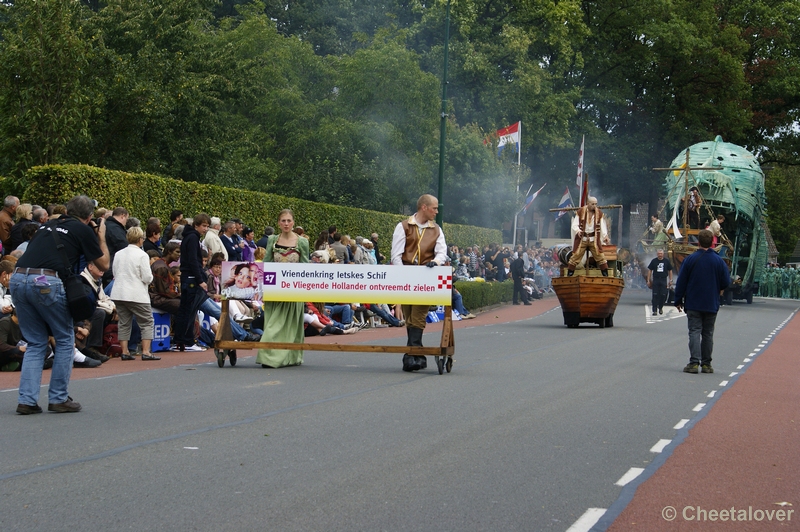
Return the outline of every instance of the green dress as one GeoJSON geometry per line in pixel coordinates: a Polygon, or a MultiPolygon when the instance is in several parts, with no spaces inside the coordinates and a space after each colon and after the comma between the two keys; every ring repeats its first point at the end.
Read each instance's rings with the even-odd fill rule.
{"type": "MultiPolygon", "coordinates": [[[[261,342],[269,342],[304,343],[304,302],[265,301],[263,309],[264,313],[264,331],[261,342]]],[[[278,235],[271,235],[268,240],[264,262],[305,263],[309,262],[309,244],[305,238],[300,237],[296,247],[285,247],[277,245],[278,235]]],[[[275,368],[302,364],[303,358],[303,350],[271,349],[259,349],[255,363],[275,368]]]]}

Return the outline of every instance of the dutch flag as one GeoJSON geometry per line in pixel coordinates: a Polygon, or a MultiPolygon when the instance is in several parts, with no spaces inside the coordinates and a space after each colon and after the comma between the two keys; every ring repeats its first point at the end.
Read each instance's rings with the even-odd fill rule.
{"type": "Polygon", "coordinates": [[[520,128],[521,122],[518,122],[507,127],[497,130],[497,134],[499,138],[498,143],[498,156],[501,156],[503,150],[506,145],[512,145],[516,152],[520,153],[520,128]]]}

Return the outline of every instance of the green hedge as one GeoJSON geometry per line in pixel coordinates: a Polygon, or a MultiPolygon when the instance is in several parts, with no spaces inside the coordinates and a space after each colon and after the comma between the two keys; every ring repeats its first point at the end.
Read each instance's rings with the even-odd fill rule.
{"type": "Polygon", "coordinates": [[[503,282],[485,282],[463,281],[456,282],[455,286],[462,296],[464,306],[470,310],[474,310],[506,302],[512,301],[513,293],[513,283],[510,279],[503,282]]]}
{"type": "MultiPolygon", "coordinates": [[[[83,165],[50,165],[31,168],[26,172],[23,201],[36,204],[63,203],[78,193],[87,194],[104,207],[125,206],[133,216],[141,219],[143,223],[151,216],[157,216],[164,223],[168,222],[170,212],[174,209],[182,210],[188,218],[199,212],[206,212],[225,221],[233,217],[240,218],[260,236],[265,226],[270,225],[277,228],[278,213],[285,208],[291,208],[295,215],[296,225],[303,227],[313,242],[321,231],[327,230],[330,225],[336,225],[340,233],[368,237],[373,232],[380,234],[381,252],[388,257],[392,233],[397,223],[403,219],[403,215],[378,212],[319,203],[276,195],[184,181],[143,173],[135,174],[83,165]]],[[[467,246],[502,242],[501,230],[444,223],[445,237],[449,245],[467,246]]]]}

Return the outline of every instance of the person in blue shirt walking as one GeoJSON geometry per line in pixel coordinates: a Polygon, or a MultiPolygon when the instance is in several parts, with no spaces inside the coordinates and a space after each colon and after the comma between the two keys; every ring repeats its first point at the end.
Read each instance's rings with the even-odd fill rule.
{"type": "Polygon", "coordinates": [[[688,326],[690,361],[682,371],[688,373],[714,373],[712,366],[713,337],[716,318],[719,308],[720,292],[730,285],[730,275],[728,267],[720,256],[711,249],[714,234],[708,230],[701,230],[698,235],[698,242],[700,249],[685,259],[680,268],[675,290],[675,305],[679,312],[685,309],[688,319],[688,326]]]}

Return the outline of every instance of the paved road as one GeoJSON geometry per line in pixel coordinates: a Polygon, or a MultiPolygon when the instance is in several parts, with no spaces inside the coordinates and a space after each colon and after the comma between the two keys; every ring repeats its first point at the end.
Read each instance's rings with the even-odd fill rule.
{"type": "MultiPolygon", "coordinates": [[[[623,295],[611,330],[588,325],[568,331],[552,298],[528,307],[508,307],[486,312],[476,320],[458,324],[454,373],[439,376],[433,368],[421,374],[402,373],[398,356],[309,352],[302,367],[266,371],[241,355],[238,367],[221,369],[197,356],[169,355],[152,371],[132,371],[117,359],[104,365],[103,378],[91,378],[93,369],[77,371],[69,392],[86,407],[77,415],[15,416],[16,392],[0,393],[0,438],[4,459],[0,467],[0,529],[5,530],[404,530],[566,530],[590,508],[610,508],[624,489],[614,483],[632,468],[645,468],[659,455],[650,450],[660,440],[674,438],[678,421],[696,416],[694,410],[763,338],[791,315],[798,302],[760,300],[723,309],[718,321],[713,375],[687,375],[679,371],[688,360],[685,318],[669,312],[653,321],[645,310],[650,293],[629,290],[623,295]]],[[[400,344],[396,329],[361,333],[358,340],[400,344]]],[[[439,341],[434,332],[425,336],[426,345],[439,341]]]]}

